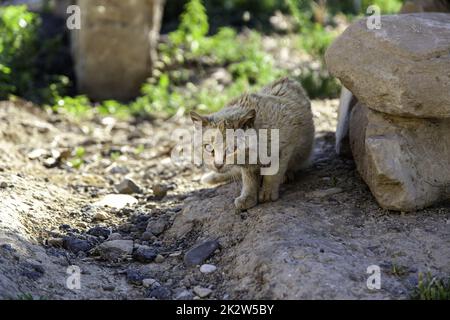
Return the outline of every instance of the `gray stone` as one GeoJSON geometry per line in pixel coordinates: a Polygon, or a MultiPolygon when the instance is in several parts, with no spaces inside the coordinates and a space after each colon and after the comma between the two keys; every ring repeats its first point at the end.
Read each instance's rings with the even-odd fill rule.
{"type": "Polygon", "coordinates": [[[159,254],[155,257],[155,260],[153,260],[157,263],[161,263],[165,261],[165,260],[164,256],[163,256],[159,254]]]}
{"type": "Polygon", "coordinates": [[[146,263],[153,262],[157,256],[157,254],[156,250],[150,247],[146,246],[139,246],[134,252],[132,257],[136,260],[140,262],[146,263]]]}
{"type": "Polygon", "coordinates": [[[212,290],[207,288],[199,287],[201,286],[197,286],[193,288],[194,293],[199,297],[202,298],[208,297],[212,292],[212,290]]]}
{"type": "Polygon", "coordinates": [[[187,252],[186,253],[184,257],[184,263],[188,266],[192,266],[199,265],[213,254],[215,250],[219,248],[219,244],[217,241],[213,240],[209,240],[209,241],[204,242],[192,248],[187,252]]]}
{"type": "Polygon", "coordinates": [[[132,284],[139,285],[143,284],[143,280],[145,277],[139,270],[133,269],[131,268],[126,271],[126,277],[128,282],[132,284]]]}
{"type": "Polygon", "coordinates": [[[161,218],[156,221],[149,221],[146,230],[147,231],[151,232],[153,235],[158,236],[163,233],[166,228],[167,224],[167,222],[165,219],[161,218]]]}
{"type": "Polygon", "coordinates": [[[133,250],[133,240],[114,240],[112,241],[106,241],[99,245],[96,249],[97,251],[103,259],[112,261],[124,258],[132,254],[133,250]]]}
{"type": "Polygon", "coordinates": [[[166,300],[170,299],[172,294],[170,290],[167,288],[163,286],[160,286],[153,289],[150,289],[147,294],[147,297],[152,298],[154,298],[160,300],[166,300]]]}
{"type": "Polygon", "coordinates": [[[367,19],[362,19],[352,24],[328,49],[325,57],[328,68],[332,75],[340,79],[344,86],[352,92],[362,104],[372,109],[393,115],[424,118],[450,118],[450,76],[448,72],[450,68],[450,20],[448,14],[440,13],[421,13],[383,16],[381,20],[383,26],[379,29],[371,29],[366,26],[367,19]]]}
{"type": "Polygon", "coordinates": [[[121,240],[122,238],[121,234],[119,233],[114,233],[110,234],[108,238],[107,237],[108,241],[117,240],[121,240]]]}
{"type": "Polygon", "coordinates": [[[359,103],[353,110],[350,121],[350,143],[358,171],[368,185],[379,204],[385,209],[404,211],[411,211],[420,209],[441,201],[450,197],[450,162],[450,140],[444,137],[450,137],[450,119],[418,119],[397,117],[370,110],[359,103]]]}
{"type": "Polygon", "coordinates": [[[118,193],[123,194],[127,194],[140,193],[142,192],[141,189],[132,179],[127,178],[123,180],[119,183],[120,184],[115,185],[115,188],[118,193]]]}
{"type": "Polygon", "coordinates": [[[63,247],[68,250],[74,253],[82,252],[86,252],[92,249],[93,248],[93,244],[86,240],[79,239],[75,237],[65,237],[63,240],[63,247]]]}
{"type": "Polygon", "coordinates": [[[92,235],[98,237],[108,238],[111,232],[110,231],[108,228],[99,226],[95,226],[87,231],[87,234],[92,235]]]}
{"type": "Polygon", "coordinates": [[[141,235],[141,240],[146,241],[154,240],[152,239],[155,238],[155,236],[151,233],[152,232],[146,231],[141,235]]]}
{"type": "Polygon", "coordinates": [[[176,295],[175,299],[178,300],[189,300],[193,298],[193,295],[191,291],[187,290],[183,290],[176,295]]]}

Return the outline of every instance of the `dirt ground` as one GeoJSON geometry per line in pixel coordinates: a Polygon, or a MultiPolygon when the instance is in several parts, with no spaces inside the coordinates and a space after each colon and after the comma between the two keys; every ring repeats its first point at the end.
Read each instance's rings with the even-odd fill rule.
{"type": "Polygon", "coordinates": [[[6,299],[259,299],[401,299],[408,298],[417,283],[419,271],[448,277],[450,273],[450,204],[446,203],[415,213],[401,214],[380,209],[356,171],[352,160],[337,157],[334,151],[334,133],[338,100],[313,101],[317,140],[313,165],[296,177],[295,181],[283,186],[279,201],[261,205],[239,214],[233,209],[233,199],[240,191],[237,183],[213,187],[201,185],[200,178],[205,171],[190,164],[176,165],[169,159],[174,143],[170,136],[176,128],[191,128],[190,120],[184,117],[135,123],[106,118],[78,121],[50,114],[24,102],[0,102],[0,297],[6,299]],[[121,208],[103,207],[97,203],[107,195],[117,194],[115,185],[129,177],[139,186],[140,192],[126,196],[133,203],[121,208]],[[210,273],[201,272],[198,265],[188,266],[185,257],[188,250],[206,241],[213,246],[200,264],[211,264],[217,269],[210,273]],[[130,246],[133,253],[114,258],[102,254],[101,244],[113,239],[130,246]],[[377,265],[381,270],[381,289],[372,291],[367,288],[367,267],[377,265]],[[66,284],[71,275],[69,266],[77,266],[81,272],[79,289],[66,284]],[[81,147],[86,151],[78,156],[83,162],[79,169],[72,168],[74,150],[81,147]],[[140,247],[152,253],[144,260],[136,254],[140,247]]]}

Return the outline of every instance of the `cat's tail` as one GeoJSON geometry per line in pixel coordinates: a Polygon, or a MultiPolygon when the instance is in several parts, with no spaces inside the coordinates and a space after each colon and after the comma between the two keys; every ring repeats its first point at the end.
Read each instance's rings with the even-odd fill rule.
{"type": "Polygon", "coordinates": [[[335,135],[335,147],[337,155],[342,155],[350,153],[348,140],[350,115],[353,108],[357,101],[352,92],[344,87],[342,87],[338,112],[338,122],[335,135]]]}
{"type": "Polygon", "coordinates": [[[216,184],[234,181],[242,179],[241,178],[241,173],[239,168],[238,167],[234,167],[229,170],[229,171],[222,173],[213,172],[213,171],[207,173],[202,176],[201,180],[200,180],[202,184],[214,185],[216,184]]]}

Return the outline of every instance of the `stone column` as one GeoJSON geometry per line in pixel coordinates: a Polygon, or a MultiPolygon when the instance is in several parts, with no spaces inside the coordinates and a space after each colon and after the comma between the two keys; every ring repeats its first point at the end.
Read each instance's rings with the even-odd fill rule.
{"type": "Polygon", "coordinates": [[[153,63],[156,57],[156,48],[162,14],[164,0],[78,0],[77,4],[81,7],[81,29],[72,32],[72,49],[79,92],[86,94],[94,100],[112,99],[127,100],[139,95],[142,84],[151,73],[153,63]]]}

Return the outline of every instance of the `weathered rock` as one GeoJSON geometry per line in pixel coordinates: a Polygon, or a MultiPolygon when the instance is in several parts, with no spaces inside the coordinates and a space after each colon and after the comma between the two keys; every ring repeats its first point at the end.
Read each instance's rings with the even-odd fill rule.
{"type": "Polygon", "coordinates": [[[157,263],[161,263],[165,261],[164,255],[163,257],[161,254],[159,254],[155,257],[154,261],[157,263]]]}
{"type": "Polygon", "coordinates": [[[104,221],[108,219],[109,218],[107,214],[104,212],[99,212],[101,211],[97,212],[96,212],[93,217],[93,220],[98,221],[104,221]]]}
{"type": "Polygon", "coordinates": [[[115,240],[121,240],[122,238],[121,234],[119,233],[113,233],[109,235],[107,239],[110,241],[115,240]]]}
{"type": "Polygon", "coordinates": [[[148,223],[146,231],[149,232],[150,232],[154,235],[157,236],[163,233],[166,228],[167,224],[167,222],[165,219],[161,218],[156,221],[151,221],[148,223]]]}
{"type": "Polygon", "coordinates": [[[416,119],[393,116],[373,111],[357,103],[352,113],[350,121],[350,141],[353,154],[358,170],[380,205],[387,209],[408,211],[420,209],[450,197],[450,138],[450,119],[435,120],[429,119],[416,119]]]}
{"type": "Polygon", "coordinates": [[[145,263],[153,262],[157,256],[157,254],[156,250],[150,247],[146,246],[140,246],[134,251],[133,256],[133,258],[138,261],[145,263]]]}
{"type": "Polygon", "coordinates": [[[199,297],[202,298],[208,297],[212,292],[212,290],[207,288],[199,287],[201,286],[197,286],[193,288],[194,293],[199,297]]]}
{"type": "Polygon", "coordinates": [[[188,266],[192,266],[199,265],[213,254],[215,250],[219,248],[219,244],[217,241],[213,240],[209,240],[209,241],[204,242],[192,248],[187,252],[186,253],[184,257],[184,263],[188,266]]]}
{"type": "Polygon", "coordinates": [[[183,290],[176,295],[175,299],[178,300],[189,300],[193,298],[193,293],[188,290],[183,290]]]}
{"type": "Polygon", "coordinates": [[[139,285],[143,284],[143,279],[146,277],[140,271],[132,268],[131,268],[126,271],[126,277],[128,282],[132,284],[139,285]]]}
{"type": "Polygon", "coordinates": [[[150,289],[147,294],[147,297],[152,298],[154,298],[160,300],[167,300],[171,298],[171,291],[167,288],[163,286],[160,286],[153,289],[150,289]]]}
{"type": "Polygon", "coordinates": [[[149,75],[156,56],[155,52],[162,12],[162,0],[123,1],[119,0],[79,0],[78,4],[81,9],[81,29],[72,31],[72,45],[78,86],[80,91],[95,99],[113,99],[126,100],[138,95],[141,85],[149,75]]]}
{"type": "Polygon", "coordinates": [[[450,58],[450,19],[448,14],[440,13],[422,13],[382,16],[381,21],[382,25],[381,29],[369,29],[366,24],[367,19],[360,20],[352,24],[330,47],[326,53],[326,61],[329,71],[341,81],[358,99],[363,104],[372,109],[395,115],[425,118],[450,118],[450,58]]]}
{"type": "Polygon", "coordinates": [[[103,259],[112,261],[124,258],[132,254],[133,250],[133,240],[114,240],[112,241],[108,241],[104,242],[96,248],[98,253],[103,259]]]}
{"type": "Polygon", "coordinates": [[[122,166],[112,165],[107,169],[107,173],[108,172],[112,174],[122,174],[124,175],[129,173],[129,169],[126,167],[122,166]]]}
{"type": "Polygon", "coordinates": [[[35,263],[27,262],[23,262],[19,267],[21,271],[21,275],[22,275],[34,281],[38,280],[40,278],[44,275],[45,271],[45,269],[40,265],[35,263]]]}
{"type": "Polygon", "coordinates": [[[87,231],[87,234],[98,237],[108,238],[111,232],[108,228],[99,226],[95,226],[87,231]]]}
{"type": "Polygon", "coordinates": [[[68,250],[74,253],[82,252],[86,252],[92,249],[93,248],[93,244],[86,240],[79,239],[75,237],[65,237],[63,240],[63,247],[68,250]]]}
{"type": "Polygon", "coordinates": [[[132,179],[126,178],[118,184],[116,185],[115,186],[116,191],[121,194],[127,194],[140,193],[141,191],[141,189],[132,179]]]}
{"type": "Polygon", "coordinates": [[[150,232],[149,231],[145,231],[141,236],[141,240],[146,241],[152,240],[152,239],[156,237],[150,232]]]}

